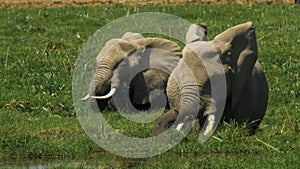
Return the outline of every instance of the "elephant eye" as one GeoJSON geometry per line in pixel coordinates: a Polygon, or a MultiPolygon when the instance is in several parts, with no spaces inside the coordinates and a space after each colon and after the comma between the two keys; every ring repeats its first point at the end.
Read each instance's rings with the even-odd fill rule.
{"type": "Polygon", "coordinates": [[[227,56],[231,56],[232,54],[232,47],[234,46],[232,46],[227,50],[226,54],[227,52],[227,56]]]}

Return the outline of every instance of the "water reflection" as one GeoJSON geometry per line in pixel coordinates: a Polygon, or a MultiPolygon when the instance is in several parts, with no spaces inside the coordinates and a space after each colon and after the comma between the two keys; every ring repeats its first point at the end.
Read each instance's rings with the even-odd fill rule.
{"type": "Polygon", "coordinates": [[[89,157],[75,158],[69,159],[71,158],[49,158],[45,157],[41,158],[4,158],[0,159],[0,168],[11,169],[35,169],[58,168],[117,168],[132,167],[138,165],[141,161],[141,159],[129,159],[123,158],[110,154],[98,154],[89,157]]]}

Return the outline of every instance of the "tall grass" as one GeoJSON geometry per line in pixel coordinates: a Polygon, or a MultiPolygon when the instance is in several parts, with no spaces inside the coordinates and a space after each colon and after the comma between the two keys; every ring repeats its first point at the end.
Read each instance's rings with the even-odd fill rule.
{"type": "MultiPolygon", "coordinates": [[[[259,51],[259,60],[264,67],[268,81],[270,94],[268,110],[258,132],[254,136],[246,137],[243,128],[232,124],[222,124],[210,139],[203,144],[199,144],[197,132],[189,134],[185,140],[165,154],[140,161],[136,160],[134,164],[141,168],[171,167],[176,168],[189,168],[193,167],[212,168],[230,167],[245,168],[295,168],[299,167],[300,137],[299,131],[300,115],[299,85],[300,59],[300,6],[293,5],[258,3],[239,5],[212,5],[151,6],[139,7],[131,7],[119,5],[110,7],[68,7],[56,9],[0,9],[0,71],[1,78],[0,89],[0,121],[1,125],[0,138],[0,157],[20,156],[41,157],[70,157],[97,154],[104,151],[90,140],[81,128],[76,118],[72,103],[71,85],[74,63],[83,45],[93,33],[106,24],[113,20],[126,15],[141,12],[163,12],[173,14],[193,22],[204,21],[209,27],[209,35],[210,39],[227,28],[246,21],[252,21],[256,27],[259,51]]],[[[137,125],[127,126],[117,112],[108,112],[104,114],[111,122],[116,122],[114,127],[124,130],[124,133],[136,135],[143,137],[152,133],[152,124],[144,126],[137,125]]],[[[101,160],[101,155],[97,156],[101,160]]]]}

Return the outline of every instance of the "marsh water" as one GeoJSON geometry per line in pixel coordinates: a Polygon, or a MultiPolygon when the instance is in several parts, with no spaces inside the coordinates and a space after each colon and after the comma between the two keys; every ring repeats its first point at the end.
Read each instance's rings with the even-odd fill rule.
{"type": "Polygon", "coordinates": [[[41,158],[4,158],[0,159],[0,168],[11,169],[35,169],[56,168],[65,168],[69,167],[72,168],[113,168],[128,167],[132,167],[138,165],[141,160],[137,159],[131,159],[121,158],[111,154],[100,154],[100,155],[78,158],[63,158],[53,157],[49,158],[45,157],[41,158]]]}

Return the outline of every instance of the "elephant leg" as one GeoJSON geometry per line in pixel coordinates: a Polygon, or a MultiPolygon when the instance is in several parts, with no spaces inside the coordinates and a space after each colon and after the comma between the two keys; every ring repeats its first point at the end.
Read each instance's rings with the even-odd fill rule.
{"type": "Polygon", "coordinates": [[[143,110],[141,111],[147,110],[150,108],[150,104],[148,98],[149,91],[148,91],[147,87],[143,74],[143,72],[140,72],[134,77],[130,84],[129,96],[132,103],[134,107],[138,110],[143,110]]]}
{"type": "Polygon", "coordinates": [[[138,73],[133,79],[130,85],[130,98],[132,103],[136,109],[141,110],[147,110],[151,107],[149,99],[149,94],[152,90],[157,89],[162,90],[164,93],[165,91],[167,80],[169,75],[161,70],[153,69],[146,70],[148,71],[138,73]]]}

